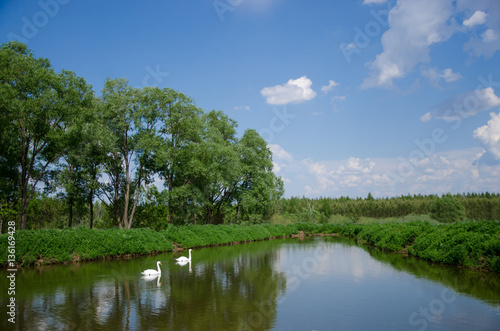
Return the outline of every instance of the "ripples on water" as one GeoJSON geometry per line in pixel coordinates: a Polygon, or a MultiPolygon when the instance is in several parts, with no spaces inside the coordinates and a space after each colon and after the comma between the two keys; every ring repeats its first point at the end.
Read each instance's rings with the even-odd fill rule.
{"type": "MultiPolygon", "coordinates": [[[[269,329],[284,330],[432,330],[500,330],[500,275],[432,264],[415,258],[406,258],[399,254],[387,253],[365,246],[359,246],[349,239],[326,237],[306,240],[292,239],[275,240],[232,246],[194,250],[192,264],[176,265],[172,254],[119,261],[84,263],[66,266],[49,266],[19,270],[16,279],[16,330],[67,330],[71,329],[114,330],[265,330],[269,329]],[[143,277],[139,271],[154,267],[156,260],[163,261],[161,277],[143,277]]],[[[5,292],[0,299],[2,307],[6,307],[8,298],[5,292]]],[[[5,320],[2,329],[11,330],[13,326],[5,320]]],[[[0,281],[7,288],[7,280],[4,276],[0,281]]]]}

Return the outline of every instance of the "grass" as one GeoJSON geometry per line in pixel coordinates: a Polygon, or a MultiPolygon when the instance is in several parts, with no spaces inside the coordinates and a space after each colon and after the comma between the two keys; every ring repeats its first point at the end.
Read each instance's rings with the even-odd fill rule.
{"type": "MultiPolygon", "coordinates": [[[[277,237],[288,236],[297,232],[295,226],[273,225],[259,225],[245,226],[233,225],[217,226],[213,225],[169,226],[167,230],[157,231],[149,229],[133,229],[129,230],[111,229],[102,230],[83,228],[64,229],[32,230],[17,231],[15,235],[15,255],[17,264],[22,265],[60,263],[73,261],[101,259],[113,256],[140,254],[171,251],[173,242],[182,247],[199,247],[260,240],[277,237]]],[[[8,234],[0,235],[0,265],[5,266],[8,258],[8,234]]]]}
{"type": "Polygon", "coordinates": [[[346,236],[354,237],[363,242],[388,251],[401,251],[434,262],[500,272],[500,221],[465,221],[449,224],[434,224],[426,221],[394,222],[395,221],[361,224],[352,222],[342,224],[331,223],[322,225],[311,223],[296,224],[297,230],[313,233],[336,233],[346,236]]]}
{"type": "MultiPolygon", "coordinates": [[[[269,224],[245,226],[237,225],[206,225],[170,226],[165,230],[157,231],[146,229],[118,230],[120,229],[92,230],[83,228],[56,230],[25,230],[16,232],[16,262],[23,266],[39,263],[59,263],[72,261],[98,259],[114,256],[132,254],[148,254],[172,250],[172,243],[184,248],[209,246],[261,240],[292,235],[302,231],[312,234],[337,234],[356,238],[360,241],[387,251],[399,251],[435,262],[500,272],[500,221],[466,221],[449,224],[437,224],[427,221],[417,221],[415,215],[403,219],[378,221],[371,219],[346,220],[324,224],[308,223],[286,224],[269,224]]],[[[0,265],[5,266],[7,261],[8,234],[0,235],[0,265]]]]}

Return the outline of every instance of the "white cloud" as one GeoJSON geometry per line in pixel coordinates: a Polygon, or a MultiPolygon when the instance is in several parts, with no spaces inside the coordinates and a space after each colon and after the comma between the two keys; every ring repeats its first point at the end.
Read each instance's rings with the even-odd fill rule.
{"type": "Polygon", "coordinates": [[[454,73],[451,68],[448,68],[443,70],[442,74],[438,75],[442,78],[447,82],[452,82],[460,79],[463,77],[458,73],[454,73]]]}
{"type": "Polygon", "coordinates": [[[423,122],[427,122],[431,120],[432,116],[430,112],[427,113],[420,117],[420,120],[423,122]]]}
{"type": "Polygon", "coordinates": [[[470,39],[464,45],[464,50],[477,57],[483,56],[486,57],[490,57],[500,50],[500,38],[498,37],[500,29],[500,1],[490,1],[486,0],[482,1],[472,0],[461,0],[457,2],[460,10],[463,10],[467,12],[475,12],[470,18],[470,24],[475,23],[482,24],[480,29],[472,29],[469,31],[471,35],[470,39]],[[478,13],[478,12],[487,13],[483,21],[482,17],[484,15],[478,13]]]}
{"type": "Polygon", "coordinates": [[[326,94],[333,88],[339,85],[338,83],[332,80],[329,80],[329,84],[325,86],[322,86],[321,91],[325,94],[326,94]]]}
{"type": "Polygon", "coordinates": [[[236,106],[232,109],[237,110],[250,110],[250,106],[246,105],[247,106],[236,106]]]}
{"type": "Polygon", "coordinates": [[[488,149],[495,159],[500,160],[500,114],[490,113],[491,118],[486,125],[478,128],[473,132],[473,136],[484,144],[488,149]]]}
{"type": "Polygon", "coordinates": [[[485,43],[492,42],[498,39],[498,36],[493,29],[488,29],[481,35],[482,39],[485,43]]]}
{"type": "MultiPolygon", "coordinates": [[[[473,148],[444,152],[437,152],[427,155],[416,146],[414,151],[410,151],[406,156],[391,158],[363,158],[351,157],[347,159],[318,161],[311,159],[298,160],[278,145],[274,145],[275,157],[280,165],[280,175],[287,177],[285,188],[287,196],[335,196],[365,197],[370,192],[375,196],[381,197],[405,194],[438,194],[450,192],[472,192],[483,191],[498,192],[500,185],[500,163],[489,164],[478,162],[485,152],[483,148],[473,148]],[[421,160],[417,157],[412,159],[411,156],[420,152],[425,157],[421,160]],[[277,159],[278,154],[283,160],[277,159]]],[[[488,123],[490,132],[499,132],[500,115],[495,115],[495,120],[488,123]]]]}
{"type": "Polygon", "coordinates": [[[485,23],[487,15],[485,12],[479,10],[475,12],[474,13],[469,19],[464,20],[463,25],[469,27],[471,27],[475,25],[480,25],[485,23]]]}
{"type": "Polygon", "coordinates": [[[462,78],[462,76],[458,73],[454,73],[452,69],[450,68],[445,69],[439,73],[435,68],[425,68],[420,71],[421,75],[427,78],[432,86],[439,88],[442,88],[440,84],[440,80],[443,79],[447,82],[451,82],[456,81],[462,78]]]}
{"type": "Polygon", "coordinates": [[[273,171],[277,174],[279,173],[285,168],[292,162],[294,161],[293,157],[284,149],[279,145],[275,144],[268,144],[267,146],[272,153],[273,155],[273,171]]]}
{"type": "Polygon", "coordinates": [[[389,28],[383,35],[381,39],[383,50],[370,65],[371,71],[369,77],[365,78],[362,88],[379,87],[391,87],[395,79],[405,77],[418,63],[426,63],[430,61],[430,45],[445,41],[455,32],[456,28],[453,20],[450,20],[454,10],[452,1],[438,0],[423,0],[419,1],[407,0],[399,0],[397,6],[391,9],[389,16],[389,28]]]}
{"type": "Polygon", "coordinates": [[[275,159],[285,161],[293,161],[293,157],[282,147],[280,145],[274,144],[269,144],[267,146],[273,154],[273,159],[275,159]]]}
{"type": "Polygon", "coordinates": [[[333,102],[338,101],[344,101],[346,100],[346,96],[336,96],[332,97],[332,100],[333,102]]]}
{"type": "Polygon", "coordinates": [[[346,50],[344,51],[349,51],[349,50],[357,47],[357,45],[353,42],[350,43],[346,45],[345,44],[344,42],[341,46],[346,50]]]}
{"type": "Polygon", "coordinates": [[[459,94],[449,99],[435,107],[433,117],[450,121],[459,120],[475,115],[480,112],[485,111],[500,105],[500,98],[495,93],[494,89],[491,86],[483,89],[478,89],[459,94]]]}
{"type": "Polygon", "coordinates": [[[303,76],[295,80],[291,79],[286,83],[282,85],[278,85],[271,87],[267,87],[263,88],[260,92],[262,96],[266,98],[266,102],[269,104],[278,105],[282,105],[290,103],[298,103],[306,101],[313,99],[316,95],[315,91],[311,89],[312,81],[305,76],[303,76]]]}

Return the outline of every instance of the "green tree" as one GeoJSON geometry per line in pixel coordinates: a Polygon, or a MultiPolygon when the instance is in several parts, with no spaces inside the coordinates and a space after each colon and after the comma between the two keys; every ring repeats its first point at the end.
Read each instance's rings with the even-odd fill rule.
{"type": "Polygon", "coordinates": [[[446,223],[450,223],[455,222],[462,220],[465,216],[465,209],[461,202],[456,198],[450,195],[446,195],[441,198],[437,198],[432,202],[431,207],[431,211],[430,216],[440,222],[446,223]]]}
{"type": "MultiPolygon", "coordinates": [[[[34,57],[33,53],[22,43],[15,41],[2,45],[0,49],[0,92],[2,96],[1,109],[3,118],[9,120],[2,129],[2,136],[10,135],[14,138],[7,139],[18,146],[6,154],[11,158],[15,157],[19,177],[21,229],[26,229],[27,223],[27,206],[37,190],[37,185],[48,180],[48,176],[54,166],[67,149],[66,141],[74,118],[78,116],[82,109],[88,106],[92,99],[92,93],[91,88],[83,79],[68,71],[63,71],[59,74],[55,73],[47,59],[34,57]]],[[[12,164],[12,158],[7,164],[12,164]]]]}
{"type": "Polygon", "coordinates": [[[242,217],[246,220],[251,218],[261,220],[271,215],[275,205],[283,193],[283,185],[282,180],[273,173],[272,153],[269,149],[265,140],[253,129],[248,129],[244,133],[237,146],[239,150],[241,172],[239,173],[237,193],[236,196],[238,212],[238,218],[242,217]],[[243,215],[239,215],[241,210],[243,215]]]}
{"type": "Polygon", "coordinates": [[[130,229],[143,177],[142,169],[135,169],[135,162],[137,155],[137,145],[139,134],[139,116],[138,111],[139,103],[138,96],[140,91],[129,86],[127,79],[111,79],[107,78],[102,93],[104,122],[113,136],[113,143],[105,163],[105,171],[109,179],[109,183],[103,184],[101,192],[106,196],[107,200],[113,211],[114,217],[119,227],[130,229]],[[131,197],[134,191],[136,196],[131,204],[131,197]],[[136,176],[134,181],[134,172],[136,176]]]}
{"type": "Polygon", "coordinates": [[[153,158],[154,168],[163,180],[167,192],[168,212],[168,222],[173,224],[175,215],[184,218],[196,213],[197,206],[195,202],[196,191],[194,189],[194,183],[206,173],[199,158],[203,124],[202,119],[202,110],[195,105],[192,99],[179,92],[169,89],[149,88],[148,93],[152,96],[151,100],[157,105],[160,112],[158,117],[161,121],[159,128],[153,158]]]}

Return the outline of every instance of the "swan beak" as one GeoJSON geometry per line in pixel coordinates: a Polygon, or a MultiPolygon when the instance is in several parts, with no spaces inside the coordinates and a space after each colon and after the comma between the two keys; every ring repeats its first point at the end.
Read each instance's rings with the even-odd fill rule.
{"type": "Polygon", "coordinates": [[[160,264],[161,265],[162,265],[161,261],[160,264]]]}

